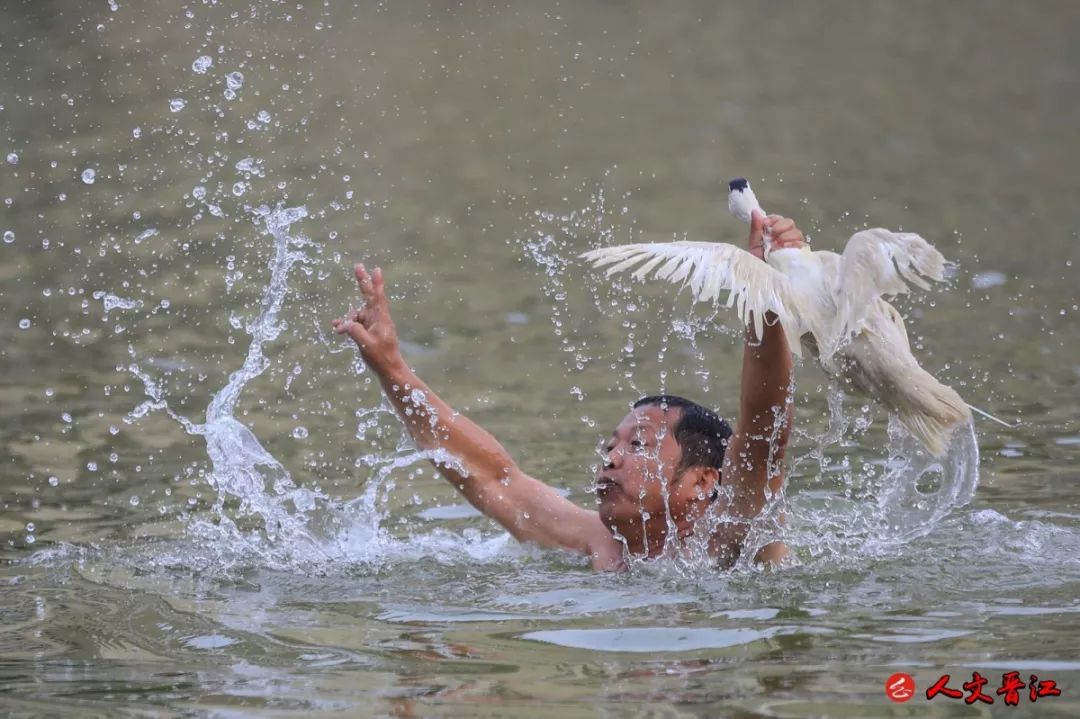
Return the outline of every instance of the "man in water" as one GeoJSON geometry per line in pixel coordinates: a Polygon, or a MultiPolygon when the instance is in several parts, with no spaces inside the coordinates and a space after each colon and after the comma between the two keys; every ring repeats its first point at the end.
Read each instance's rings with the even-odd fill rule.
{"type": "MultiPolygon", "coordinates": [[[[792,358],[785,336],[773,317],[768,317],[761,341],[748,329],[743,358],[739,415],[734,431],[713,412],[690,400],[668,395],[641,398],[617,426],[607,442],[595,486],[598,512],[582,508],[521,470],[504,447],[492,435],[451,408],[422,382],[401,357],[380,268],[369,274],[362,264],[354,269],[365,303],[364,308],[331,323],[337,333],[351,336],[419,448],[444,450],[454,461],[435,463],[438,470],[479,510],[500,524],[519,541],[573,550],[589,556],[594,570],[624,569],[627,555],[649,559],[663,553],[669,545],[677,548],[693,536],[698,523],[709,528],[704,544],[721,565],[731,565],[739,555],[751,524],[783,485],[782,460],[792,424],[792,358]]],[[[773,249],[803,246],[804,236],[789,218],[754,214],[748,248],[763,259],[763,232],[770,232],[773,249]]],[[[755,561],[777,563],[788,553],[783,543],[775,540],[756,551],[755,561]]]]}

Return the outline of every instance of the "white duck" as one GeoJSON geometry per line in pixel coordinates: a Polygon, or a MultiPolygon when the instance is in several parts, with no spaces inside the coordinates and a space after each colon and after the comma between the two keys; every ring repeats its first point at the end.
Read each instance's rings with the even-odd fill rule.
{"type": "MultiPolygon", "coordinates": [[[[779,320],[794,354],[801,357],[801,343],[815,355],[826,373],[887,406],[935,458],[945,454],[952,429],[971,422],[969,407],[957,393],[920,367],[912,354],[902,317],[882,296],[907,293],[909,283],[928,290],[926,278],[942,282],[946,264],[942,255],[919,235],[876,228],[858,232],[850,237],[842,255],[827,251],[811,251],[809,247],[771,250],[768,236],[764,239],[765,263],[744,249],[729,244],[687,241],[625,245],[588,251],[581,256],[597,267],[608,266],[607,276],[637,267],[632,276],[642,280],[648,276],[689,286],[695,301],[718,303],[721,290],[729,291],[726,307],[734,307],[743,324],[753,323],[757,337],[761,337],[767,311],[779,320]]],[[[729,211],[748,223],[753,212],[763,212],[746,180],[739,177],[729,183],[729,211]]]]}

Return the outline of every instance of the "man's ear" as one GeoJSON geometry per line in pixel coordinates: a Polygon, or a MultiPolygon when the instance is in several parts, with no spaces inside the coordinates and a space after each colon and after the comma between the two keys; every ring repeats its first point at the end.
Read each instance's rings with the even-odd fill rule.
{"type": "Polygon", "coordinates": [[[712,498],[714,494],[718,489],[720,484],[720,474],[719,470],[713,467],[704,467],[699,482],[699,486],[706,498],[712,498]]]}
{"type": "Polygon", "coordinates": [[[716,468],[705,466],[694,466],[685,470],[679,481],[688,489],[693,489],[695,494],[699,494],[708,499],[719,486],[720,476],[719,472],[716,468]]]}

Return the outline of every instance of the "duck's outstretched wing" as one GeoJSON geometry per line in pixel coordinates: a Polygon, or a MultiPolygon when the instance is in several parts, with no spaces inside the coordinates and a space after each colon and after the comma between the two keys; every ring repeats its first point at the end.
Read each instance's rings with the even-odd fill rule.
{"type": "Polygon", "coordinates": [[[729,291],[725,306],[733,307],[744,325],[753,323],[757,338],[762,336],[766,312],[773,312],[780,321],[792,352],[801,357],[800,337],[806,331],[786,277],[750,253],[733,245],[721,243],[679,241],[681,242],[633,244],[597,249],[580,255],[595,267],[607,267],[607,277],[637,267],[632,276],[639,281],[651,277],[688,286],[695,301],[719,303],[720,291],[729,291]]]}
{"type": "Polygon", "coordinates": [[[866,319],[876,304],[876,299],[884,295],[892,296],[909,292],[909,283],[923,289],[931,288],[925,278],[936,281],[944,281],[946,262],[942,254],[920,236],[913,233],[895,233],[880,227],[855,233],[849,240],[841,257],[834,287],[834,296],[837,312],[833,335],[838,346],[863,328],[866,319]]]}

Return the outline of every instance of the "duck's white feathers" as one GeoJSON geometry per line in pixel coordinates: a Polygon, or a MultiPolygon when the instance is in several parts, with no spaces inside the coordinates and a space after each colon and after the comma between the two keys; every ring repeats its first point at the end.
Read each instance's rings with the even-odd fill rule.
{"type": "Polygon", "coordinates": [[[607,277],[637,267],[631,276],[644,281],[651,273],[654,278],[688,286],[695,301],[719,303],[720,291],[728,290],[726,307],[733,307],[742,323],[748,326],[753,323],[757,338],[763,336],[765,312],[773,312],[782,326],[792,352],[801,357],[800,336],[808,330],[797,310],[797,306],[788,277],[743,249],[724,243],[679,241],[667,243],[644,243],[601,248],[584,253],[580,256],[597,267],[607,267],[607,277]]]}
{"type": "Polygon", "coordinates": [[[845,342],[860,331],[877,305],[876,300],[884,295],[893,296],[909,292],[909,283],[925,290],[931,287],[924,277],[936,281],[944,281],[946,261],[938,251],[919,235],[913,233],[893,232],[880,227],[855,233],[848,241],[840,258],[833,294],[836,311],[830,346],[822,347],[826,355],[831,355],[845,342]]]}
{"type": "Polygon", "coordinates": [[[907,293],[910,284],[927,290],[928,280],[943,281],[946,264],[943,256],[920,236],[910,233],[896,233],[880,228],[858,232],[850,238],[843,253],[789,249],[770,252],[765,263],[748,252],[730,244],[699,242],[636,244],[597,249],[581,255],[596,267],[607,267],[607,276],[632,269],[635,280],[651,277],[689,286],[695,300],[718,303],[721,290],[729,290],[726,306],[734,308],[741,321],[762,336],[765,311],[776,314],[793,353],[801,356],[801,337],[828,373],[878,400],[893,411],[934,456],[943,456],[952,429],[972,419],[968,407],[957,393],[921,368],[912,354],[901,315],[882,297],[907,293]]]}
{"type": "Polygon", "coordinates": [[[903,321],[898,311],[882,298],[872,300],[873,311],[868,314],[862,330],[828,362],[835,370],[829,374],[845,379],[859,390],[884,404],[894,412],[913,435],[919,439],[933,456],[944,456],[952,429],[971,420],[969,408],[957,392],[939,381],[920,366],[911,352],[903,321]]]}

